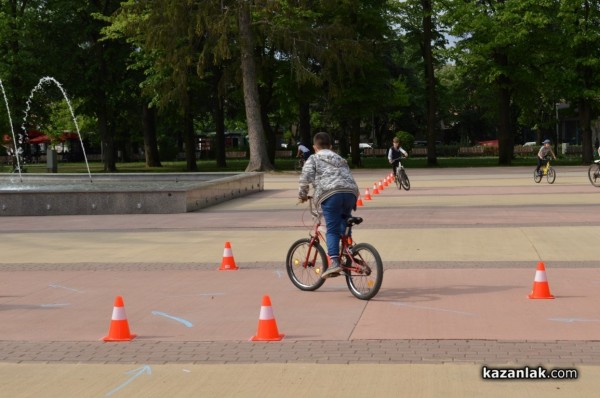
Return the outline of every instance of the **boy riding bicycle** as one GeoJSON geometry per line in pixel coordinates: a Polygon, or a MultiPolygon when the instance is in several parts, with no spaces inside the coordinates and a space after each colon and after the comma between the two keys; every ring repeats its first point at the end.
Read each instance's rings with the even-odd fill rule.
{"type": "Polygon", "coordinates": [[[296,157],[299,158],[303,158],[305,162],[308,159],[311,154],[311,152],[309,148],[304,145],[303,144],[302,142],[298,142],[298,148],[296,157]]]}
{"type": "Polygon", "coordinates": [[[538,175],[542,174],[540,170],[541,166],[546,164],[547,162],[546,158],[551,154],[553,159],[556,160],[556,157],[552,149],[550,140],[547,139],[543,141],[543,145],[540,149],[537,155],[537,163],[536,172],[538,175]]]}
{"type": "Polygon", "coordinates": [[[303,202],[308,200],[309,184],[313,184],[315,201],[321,208],[327,229],[326,238],[327,250],[330,260],[330,264],[327,270],[321,275],[323,279],[336,276],[343,272],[340,262],[340,236],[344,233],[346,226],[346,221],[356,207],[356,202],[359,195],[359,190],[346,160],[331,150],[332,143],[331,138],[327,133],[321,132],[315,135],[313,141],[314,154],[308,158],[303,168],[299,181],[299,199],[303,202]]]}
{"type": "Polygon", "coordinates": [[[392,167],[394,175],[395,176],[402,156],[408,157],[408,153],[400,146],[400,140],[397,136],[393,138],[393,143],[392,147],[388,151],[388,160],[392,167]]]}

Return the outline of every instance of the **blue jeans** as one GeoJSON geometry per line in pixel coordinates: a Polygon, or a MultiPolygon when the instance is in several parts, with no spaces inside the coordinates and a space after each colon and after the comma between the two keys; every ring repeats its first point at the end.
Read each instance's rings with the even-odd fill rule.
{"type": "Polygon", "coordinates": [[[321,203],[321,207],[327,229],[326,237],[327,251],[330,258],[339,257],[340,241],[340,236],[345,232],[346,224],[346,220],[350,217],[356,203],[356,196],[351,193],[337,193],[327,199],[321,203]]]}

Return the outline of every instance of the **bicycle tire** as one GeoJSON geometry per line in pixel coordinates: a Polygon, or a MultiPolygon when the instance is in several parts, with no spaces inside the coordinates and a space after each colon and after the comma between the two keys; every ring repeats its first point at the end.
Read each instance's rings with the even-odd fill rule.
{"type": "Polygon", "coordinates": [[[383,277],[383,264],[380,256],[376,249],[371,245],[367,243],[359,243],[352,248],[353,256],[357,262],[362,262],[369,268],[370,272],[366,275],[364,272],[360,273],[347,269],[345,271],[347,285],[350,291],[356,298],[364,300],[369,300],[375,296],[381,288],[383,277]]]}
{"type": "Polygon", "coordinates": [[[286,259],[286,269],[291,282],[299,289],[305,291],[313,291],[319,288],[324,284],[325,280],[321,278],[322,273],[326,270],[328,266],[327,257],[323,248],[316,242],[312,247],[310,245],[311,239],[307,238],[303,238],[293,243],[288,252],[286,259]],[[316,253],[311,253],[315,259],[314,263],[310,262],[307,266],[303,265],[308,258],[309,250],[316,250],[316,253]]]}
{"type": "Polygon", "coordinates": [[[295,163],[294,164],[294,169],[296,173],[301,173],[304,163],[303,159],[297,159],[295,163]]]}
{"type": "Polygon", "coordinates": [[[555,170],[551,167],[549,167],[547,173],[547,181],[549,184],[553,184],[556,178],[556,174],[555,170]]]}
{"type": "Polygon", "coordinates": [[[401,186],[407,191],[411,190],[410,189],[410,182],[408,177],[404,169],[402,169],[401,172],[401,186]]]}
{"type": "Polygon", "coordinates": [[[394,176],[394,181],[396,185],[398,190],[401,190],[402,188],[401,182],[400,181],[399,170],[397,170],[396,174],[394,176]]]}
{"type": "Polygon", "coordinates": [[[534,172],[533,176],[534,180],[536,183],[540,183],[541,179],[542,179],[542,175],[540,174],[539,174],[535,169],[534,172]]]}
{"type": "Polygon", "coordinates": [[[596,163],[595,163],[591,165],[590,166],[588,170],[588,177],[590,181],[591,184],[596,187],[600,187],[600,164],[596,163]]]}

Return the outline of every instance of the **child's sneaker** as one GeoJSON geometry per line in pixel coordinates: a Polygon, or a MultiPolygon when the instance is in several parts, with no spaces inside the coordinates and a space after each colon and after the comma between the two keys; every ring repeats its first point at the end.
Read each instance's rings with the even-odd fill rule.
{"type": "Polygon", "coordinates": [[[337,258],[332,258],[331,261],[330,265],[328,268],[321,276],[322,279],[326,279],[331,277],[335,277],[339,276],[342,271],[343,273],[343,269],[340,265],[339,258],[335,257],[337,258]]]}

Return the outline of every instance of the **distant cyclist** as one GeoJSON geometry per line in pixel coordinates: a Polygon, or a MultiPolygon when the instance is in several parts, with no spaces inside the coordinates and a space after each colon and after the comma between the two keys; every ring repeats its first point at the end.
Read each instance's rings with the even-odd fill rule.
{"type": "Polygon", "coordinates": [[[398,137],[394,137],[392,147],[388,151],[388,160],[392,167],[394,175],[395,177],[397,170],[400,161],[401,156],[408,157],[408,153],[400,146],[400,140],[398,137]]]}
{"type": "Polygon", "coordinates": [[[302,144],[303,143],[299,141],[298,144],[297,158],[303,158],[305,162],[309,158],[311,154],[311,153],[310,149],[306,146],[302,144]]]}
{"type": "Polygon", "coordinates": [[[537,155],[537,166],[536,171],[539,176],[541,173],[540,169],[542,165],[543,165],[547,162],[546,158],[550,158],[549,157],[550,154],[555,161],[556,157],[552,149],[550,140],[547,139],[543,141],[543,145],[540,149],[537,155]]]}

